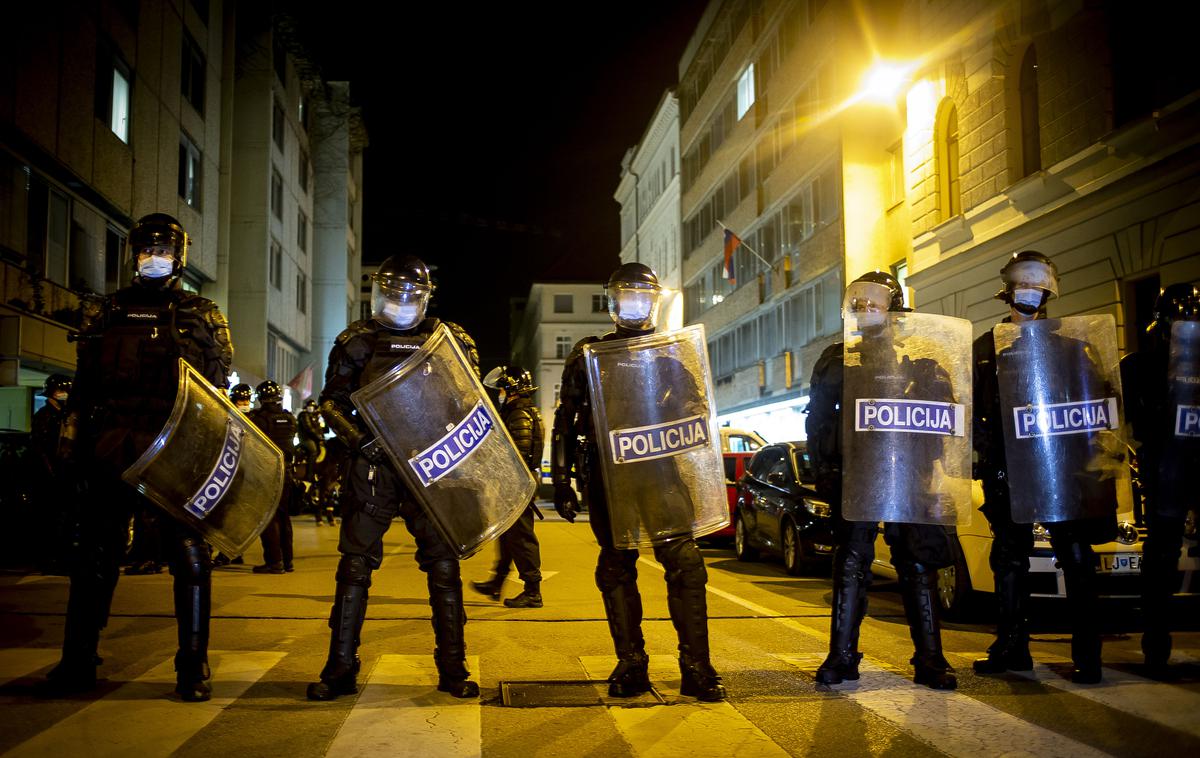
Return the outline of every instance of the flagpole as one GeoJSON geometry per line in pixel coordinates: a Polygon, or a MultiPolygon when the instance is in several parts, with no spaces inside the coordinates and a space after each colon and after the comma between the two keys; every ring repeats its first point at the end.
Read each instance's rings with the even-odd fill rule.
{"type": "MultiPolygon", "coordinates": [[[[749,245],[740,237],[738,237],[740,246],[744,247],[767,266],[769,269],[773,265],[768,261],[749,245]]],[[[733,231],[717,218],[717,222],[724,230],[733,232],[733,231]]]]}

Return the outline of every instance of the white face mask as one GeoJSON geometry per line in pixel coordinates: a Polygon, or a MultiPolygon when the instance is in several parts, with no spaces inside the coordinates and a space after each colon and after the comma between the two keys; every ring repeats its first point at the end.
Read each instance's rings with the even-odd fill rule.
{"type": "Polygon", "coordinates": [[[251,404],[247,402],[248,403],[237,403],[236,406],[238,410],[244,413],[249,411],[251,407],[251,404]]]}
{"type": "Polygon", "coordinates": [[[498,392],[498,401],[500,405],[504,404],[507,398],[507,394],[505,390],[501,389],[498,392]]]}
{"type": "Polygon", "coordinates": [[[1013,291],[1012,298],[1013,304],[1036,308],[1041,306],[1043,295],[1043,290],[1035,288],[1018,288],[1013,291]]]}
{"type": "Polygon", "coordinates": [[[859,330],[870,328],[875,328],[881,326],[886,322],[888,317],[886,312],[878,311],[861,311],[852,314],[859,330]]]}
{"type": "Polygon", "coordinates": [[[385,299],[380,310],[380,315],[382,319],[400,329],[406,329],[415,325],[420,318],[422,309],[419,303],[398,303],[385,299]]]}
{"type": "Polygon", "coordinates": [[[56,392],[52,394],[54,400],[60,403],[65,403],[68,398],[68,393],[64,392],[56,392]]]}
{"type": "Polygon", "coordinates": [[[174,266],[174,257],[153,255],[146,258],[140,259],[138,263],[138,275],[144,278],[156,279],[168,276],[173,272],[174,266]]]}
{"type": "Polygon", "coordinates": [[[657,317],[657,307],[660,296],[660,292],[648,290],[624,289],[618,291],[612,302],[611,314],[617,323],[626,327],[639,329],[646,328],[654,328],[657,317]]]}

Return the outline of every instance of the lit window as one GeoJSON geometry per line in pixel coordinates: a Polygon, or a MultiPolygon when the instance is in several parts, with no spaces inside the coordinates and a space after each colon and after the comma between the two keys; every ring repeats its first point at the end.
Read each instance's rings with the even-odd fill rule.
{"type": "Polygon", "coordinates": [[[130,138],[131,91],[132,71],[110,48],[102,44],[98,55],[95,100],[95,108],[97,117],[106,123],[113,134],[127,144],[130,138]]]}
{"type": "Polygon", "coordinates": [[[201,203],[201,177],[202,161],[201,152],[192,140],[185,134],[181,134],[179,153],[178,193],[187,205],[199,211],[201,203]]]}
{"type": "Polygon", "coordinates": [[[935,134],[937,150],[937,163],[940,218],[945,221],[962,213],[960,178],[959,173],[959,138],[956,106],[947,98],[939,109],[935,134]]]}
{"type": "Polygon", "coordinates": [[[754,69],[754,65],[750,63],[739,78],[737,85],[737,116],[740,120],[755,102],[754,69]]]}

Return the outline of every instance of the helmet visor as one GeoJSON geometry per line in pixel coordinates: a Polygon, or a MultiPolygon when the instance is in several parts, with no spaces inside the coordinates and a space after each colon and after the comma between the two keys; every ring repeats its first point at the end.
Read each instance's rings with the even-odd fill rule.
{"type": "Polygon", "coordinates": [[[1003,278],[1008,291],[1037,288],[1049,292],[1051,297],[1058,297],[1058,282],[1051,267],[1041,262],[1033,260],[1011,262],[1003,271],[1003,278]]]}
{"type": "Polygon", "coordinates": [[[857,314],[870,313],[886,313],[889,309],[892,298],[892,290],[884,284],[864,281],[854,281],[849,284],[846,291],[843,304],[843,318],[853,317],[857,314]]]}
{"type": "Polygon", "coordinates": [[[489,388],[498,389],[501,385],[501,380],[505,372],[504,366],[498,366],[489,371],[483,380],[483,384],[489,388]]]}
{"type": "Polygon", "coordinates": [[[387,282],[377,279],[372,282],[372,314],[374,319],[386,326],[399,329],[407,329],[413,327],[423,319],[430,295],[429,288],[406,282],[387,282]]]}
{"type": "Polygon", "coordinates": [[[620,285],[609,290],[609,313],[613,321],[620,326],[634,330],[652,329],[656,326],[662,299],[662,289],[620,285]]]}

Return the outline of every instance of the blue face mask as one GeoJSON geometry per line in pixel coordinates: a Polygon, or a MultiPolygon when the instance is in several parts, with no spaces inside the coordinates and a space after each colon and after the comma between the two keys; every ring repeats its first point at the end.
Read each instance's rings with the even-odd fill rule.
{"type": "Polygon", "coordinates": [[[144,278],[156,279],[168,276],[173,272],[174,266],[174,259],[171,257],[153,255],[138,261],[138,275],[144,278]]]}

